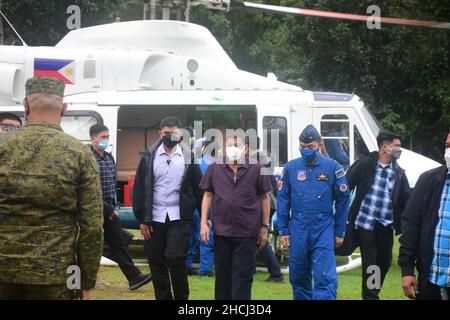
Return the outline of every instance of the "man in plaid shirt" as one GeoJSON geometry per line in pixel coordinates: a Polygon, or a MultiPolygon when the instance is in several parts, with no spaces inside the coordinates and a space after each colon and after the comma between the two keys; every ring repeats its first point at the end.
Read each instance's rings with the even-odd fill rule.
{"type": "Polygon", "coordinates": [[[346,175],[350,189],[356,189],[356,195],[349,212],[349,228],[354,228],[348,232],[356,232],[357,240],[361,252],[362,264],[362,298],[366,300],[377,300],[383,283],[392,261],[393,238],[393,229],[398,234],[401,228],[400,224],[401,216],[409,196],[410,189],[404,170],[398,165],[396,160],[401,156],[401,142],[399,136],[391,132],[383,131],[378,135],[377,140],[379,151],[371,153],[369,157],[357,160],[349,169],[346,175]],[[374,271],[378,281],[371,281],[374,271]]]}
{"type": "Polygon", "coordinates": [[[370,231],[374,230],[375,225],[377,221],[385,227],[390,226],[393,222],[393,215],[392,196],[395,179],[394,172],[393,163],[385,164],[379,160],[375,172],[374,180],[368,193],[363,201],[358,215],[355,224],[359,228],[370,231]]]}
{"type": "Polygon", "coordinates": [[[450,287],[450,168],[447,172],[446,180],[441,199],[440,208],[438,214],[438,221],[435,232],[433,251],[433,257],[430,268],[429,281],[432,283],[441,287],[450,287]]]}
{"type": "Polygon", "coordinates": [[[117,204],[116,199],[116,168],[114,160],[111,154],[105,151],[109,146],[109,131],[107,127],[102,124],[96,124],[90,128],[91,144],[91,149],[97,161],[99,167],[103,197],[104,217],[104,240],[110,249],[111,257],[117,263],[129,282],[129,290],[135,290],[150,282],[152,278],[150,274],[142,274],[138,268],[134,264],[130,256],[128,249],[128,243],[125,237],[124,231],[121,229],[119,221],[119,214],[116,208],[117,204]]]}
{"type": "Polygon", "coordinates": [[[446,165],[424,172],[419,178],[410,199],[402,216],[402,229],[403,233],[400,240],[399,264],[402,270],[404,295],[412,299],[427,300],[448,299],[450,291],[450,133],[448,133],[445,148],[445,159],[446,165]],[[418,280],[415,276],[415,268],[418,272],[418,280]]]}

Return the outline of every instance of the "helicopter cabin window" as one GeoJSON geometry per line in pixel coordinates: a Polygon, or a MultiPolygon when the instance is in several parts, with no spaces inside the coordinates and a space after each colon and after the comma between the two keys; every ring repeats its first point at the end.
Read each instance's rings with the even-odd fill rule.
{"type": "Polygon", "coordinates": [[[92,79],[96,77],[96,64],[95,60],[85,60],[84,63],[83,75],[84,79],[92,79]]]}
{"type": "Polygon", "coordinates": [[[282,117],[263,117],[263,129],[265,133],[264,139],[263,148],[268,154],[276,158],[278,155],[278,159],[274,159],[275,163],[279,163],[279,166],[284,166],[287,162],[288,158],[287,137],[287,122],[286,118],[282,117]],[[278,134],[278,142],[275,135],[278,134]],[[275,147],[278,147],[278,152],[276,151],[275,147]]]}
{"type": "MultiPolygon", "coordinates": [[[[68,111],[62,118],[61,122],[61,126],[64,132],[86,144],[90,144],[91,139],[89,133],[90,127],[94,125],[103,121],[101,117],[98,113],[90,111],[68,111]]],[[[22,119],[22,123],[27,122],[23,111],[19,112],[12,112],[22,119]]]]}
{"type": "Polygon", "coordinates": [[[91,140],[90,138],[89,131],[90,127],[98,123],[96,118],[92,116],[64,116],[62,119],[61,126],[65,133],[66,133],[81,141],[86,144],[89,144],[91,140]]]}
{"type": "Polygon", "coordinates": [[[322,138],[324,143],[324,148],[329,157],[335,160],[346,169],[350,166],[350,125],[348,115],[340,115],[334,114],[332,115],[326,115],[322,116],[320,125],[322,138]]]}

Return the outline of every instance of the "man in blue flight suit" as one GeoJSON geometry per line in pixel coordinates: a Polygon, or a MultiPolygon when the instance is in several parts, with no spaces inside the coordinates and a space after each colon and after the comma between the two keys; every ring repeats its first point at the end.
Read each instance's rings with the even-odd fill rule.
{"type": "MultiPolygon", "coordinates": [[[[202,241],[200,241],[200,214],[197,209],[195,209],[194,216],[194,224],[191,225],[191,237],[188,252],[186,259],[186,264],[188,271],[188,275],[195,275],[213,277],[214,257],[214,234],[212,225],[211,224],[210,237],[206,244],[202,241]],[[200,257],[198,273],[193,269],[193,261],[198,247],[200,247],[200,257]]],[[[214,136],[212,140],[208,140],[205,138],[198,139],[193,146],[194,151],[203,176],[205,173],[209,165],[214,162],[215,151],[218,147],[214,140],[214,136]],[[209,146],[209,151],[204,150],[209,146]]],[[[213,221],[212,214],[212,209],[209,221],[213,221]]]]}
{"type": "Polygon", "coordinates": [[[337,162],[320,154],[321,137],[317,130],[312,125],[308,125],[299,136],[301,157],[287,163],[282,174],[277,197],[278,211],[278,222],[281,241],[285,247],[290,247],[289,262],[289,276],[293,291],[294,299],[315,299],[319,300],[336,299],[337,285],[337,276],[334,249],[343,244],[349,204],[349,192],[344,170],[337,162]],[[312,277],[314,277],[314,291],[312,287],[312,277]]]}

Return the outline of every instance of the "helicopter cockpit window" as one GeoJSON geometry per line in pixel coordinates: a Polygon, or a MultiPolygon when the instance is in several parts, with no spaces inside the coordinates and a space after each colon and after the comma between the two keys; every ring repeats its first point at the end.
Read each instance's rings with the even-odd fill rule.
{"type": "Polygon", "coordinates": [[[369,155],[369,151],[357,127],[358,126],[354,126],[354,153],[355,161],[363,157],[365,157],[369,155]]]}
{"type": "Polygon", "coordinates": [[[274,163],[278,163],[279,166],[284,166],[288,159],[287,154],[288,154],[287,141],[287,122],[286,118],[282,117],[263,117],[263,129],[267,134],[264,138],[263,149],[267,151],[272,157],[275,157],[277,153],[275,148],[279,147],[278,148],[278,162],[276,158],[274,163]],[[276,144],[272,144],[272,135],[276,134],[273,130],[278,130],[278,141],[275,140],[276,144]]]}
{"type": "Polygon", "coordinates": [[[324,115],[321,119],[321,135],[324,142],[324,146],[329,157],[335,160],[347,169],[350,165],[350,125],[348,116],[344,115],[338,115],[335,114],[331,115],[324,115]]]}
{"type": "Polygon", "coordinates": [[[64,116],[62,119],[61,126],[65,133],[66,133],[81,141],[86,144],[90,143],[91,139],[90,138],[89,131],[90,127],[97,123],[97,121],[94,117],[90,116],[64,116]]]}
{"type": "Polygon", "coordinates": [[[376,119],[369,110],[366,106],[363,106],[361,110],[364,116],[364,117],[367,121],[372,132],[374,136],[378,136],[381,127],[376,119]]]}

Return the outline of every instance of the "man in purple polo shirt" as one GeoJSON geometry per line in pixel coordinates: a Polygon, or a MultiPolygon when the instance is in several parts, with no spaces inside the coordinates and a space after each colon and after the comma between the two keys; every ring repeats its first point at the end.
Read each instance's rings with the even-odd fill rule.
{"type": "Polygon", "coordinates": [[[267,241],[269,225],[270,201],[268,193],[271,189],[271,184],[269,176],[261,174],[261,164],[252,164],[246,156],[244,141],[239,137],[229,137],[226,142],[226,159],[222,159],[221,163],[216,162],[210,165],[201,181],[200,186],[205,192],[202,203],[201,236],[203,242],[207,242],[209,238],[210,224],[208,220],[210,210],[213,206],[213,218],[215,238],[215,266],[216,270],[215,287],[215,300],[250,300],[252,283],[256,268],[256,245],[262,248],[267,241]]]}

